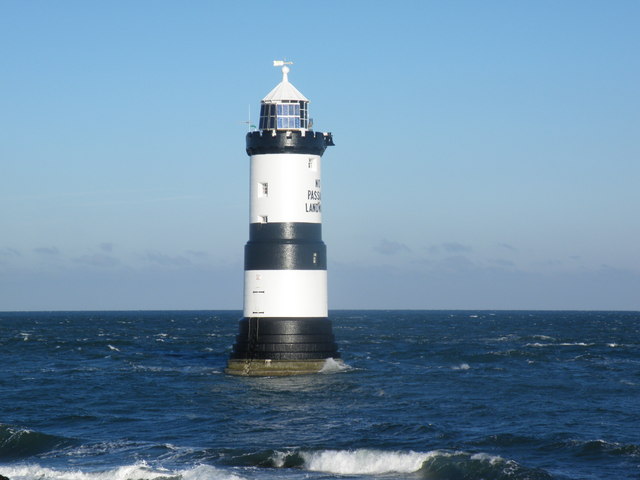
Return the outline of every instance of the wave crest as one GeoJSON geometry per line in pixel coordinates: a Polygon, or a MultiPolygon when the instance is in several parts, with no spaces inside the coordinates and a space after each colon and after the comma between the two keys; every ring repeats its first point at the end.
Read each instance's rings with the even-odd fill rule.
{"type": "MultiPolygon", "coordinates": [[[[306,470],[341,475],[378,475],[419,473],[422,477],[432,480],[453,480],[475,478],[491,478],[497,480],[517,479],[538,480],[549,480],[553,477],[543,470],[527,468],[512,460],[484,453],[455,452],[438,450],[426,452],[402,451],[387,451],[368,449],[358,449],[354,450],[327,450],[302,452],[292,455],[303,460],[302,468],[306,470]]],[[[279,466],[287,466],[287,453],[273,463],[279,466]]]]}
{"type": "Polygon", "coordinates": [[[77,470],[59,470],[33,465],[21,465],[13,467],[6,467],[0,466],[0,474],[12,479],[66,480],[197,480],[244,480],[244,478],[208,465],[199,465],[192,468],[181,470],[172,470],[157,468],[151,468],[145,462],[136,464],[128,465],[101,472],[84,472],[77,470]]]}
{"type": "Polygon", "coordinates": [[[410,473],[420,470],[424,462],[433,454],[429,453],[405,452],[390,452],[362,449],[357,450],[327,450],[315,452],[300,452],[304,462],[304,467],[308,470],[344,475],[367,474],[410,473]]]}
{"type": "Polygon", "coordinates": [[[482,453],[471,454],[463,452],[454,452],[435,455],[425,461],[421,473],[430,480],[460,480],[476,478],[490,478],[494,480],[553,480],[552,476],[543,470],[527,468],[512,460],[508,460],[501,457],[482,453]]]}
{"type": "Polygon", "coordinates": [[[76,444],[77,442],[68,438],[50,435],[31,430],[5,425],[0,425],[0,460],[4,461],[21,459],[51,451],[72,446],[76,444]]]}

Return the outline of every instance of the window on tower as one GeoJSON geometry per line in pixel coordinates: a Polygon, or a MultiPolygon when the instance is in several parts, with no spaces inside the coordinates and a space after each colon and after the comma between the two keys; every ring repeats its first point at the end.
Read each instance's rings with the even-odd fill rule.
{"type": "Polygon", "coordinates": [[[308,129],[308,113],[307,102],[303,101],[284,101],[276,104],[264,103],[261,106],[260,120],[259,127],[261,130],[270,129],[308,129]]]}

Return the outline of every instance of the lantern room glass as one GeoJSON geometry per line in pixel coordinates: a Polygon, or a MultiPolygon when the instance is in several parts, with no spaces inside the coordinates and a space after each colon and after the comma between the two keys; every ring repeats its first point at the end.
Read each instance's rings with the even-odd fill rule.
{"type": "Polygon", "coordinates": [[[302,101],[288,101],[275,103],[262,103],[261,107],[259,127],[260,130],[273,129],[308,129],[308,102],[302,101]]]}

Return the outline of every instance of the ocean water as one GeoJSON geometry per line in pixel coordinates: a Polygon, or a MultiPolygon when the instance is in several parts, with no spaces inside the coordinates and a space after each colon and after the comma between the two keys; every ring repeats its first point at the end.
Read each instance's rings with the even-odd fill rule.
{"type": "Polygon", "coordinates": [[[236,333],[240,312],[207,311],[165,312],[74,312],[0,313],[0,474],[13,480],[77,480],[360,479],[640,479],[640,312],[437,311],[337,311],[330,314],[346,368],[330,362],[322,374],[282,378],[241,378],[222,373],[236,333]]]}

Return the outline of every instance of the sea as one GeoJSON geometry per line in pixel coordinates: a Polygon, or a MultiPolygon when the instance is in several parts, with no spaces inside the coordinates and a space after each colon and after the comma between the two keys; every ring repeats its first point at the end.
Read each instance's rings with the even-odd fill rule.
{"type": "Polygon", "coordinates": [[[640,479],[640,312],[554,311],[357,311],[331,311],[334,330],[344,364],[329,359],[320,374],[288,377],[241,377],[225,375],[224,368],[239,327],[240,311],[0,312],[0,475],[12,480],[315,480],[405,479],[454,480],[640,479]]]}

